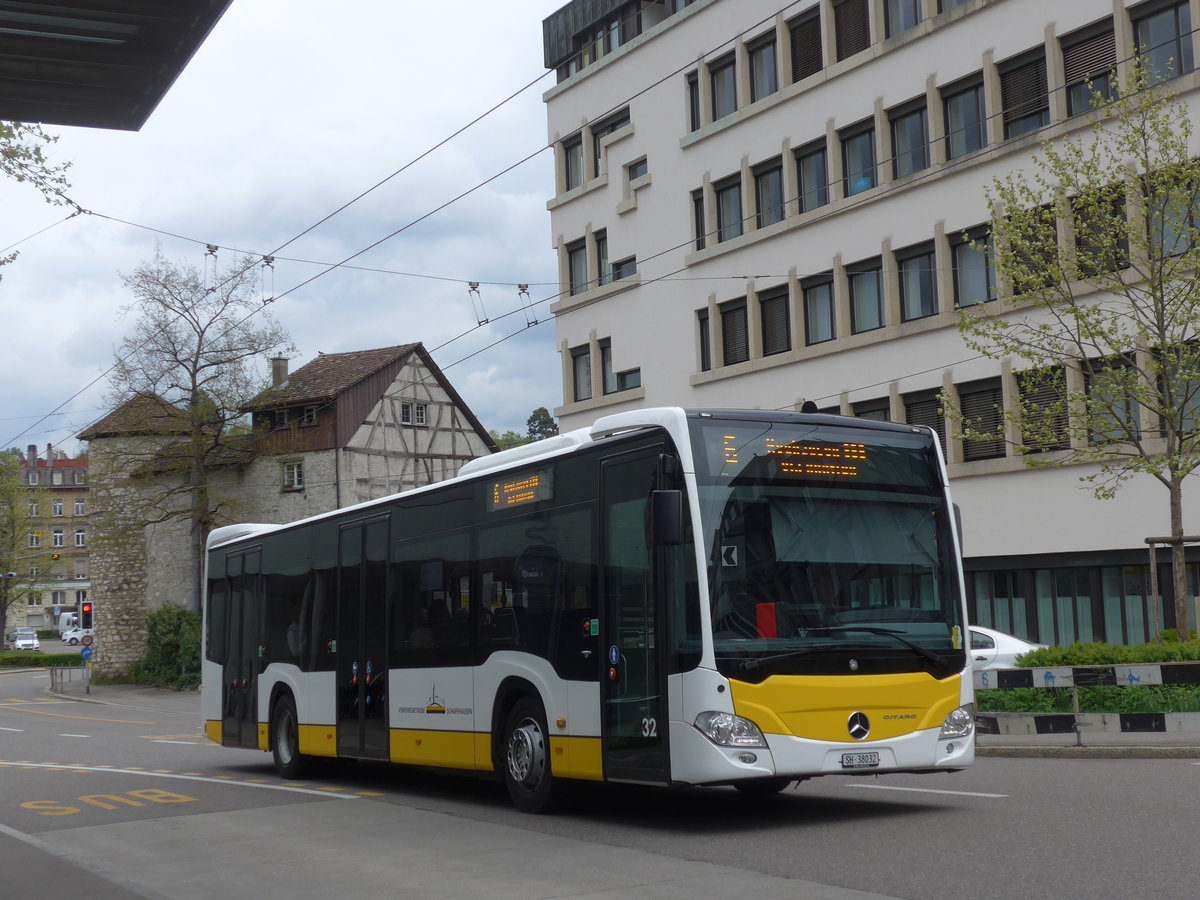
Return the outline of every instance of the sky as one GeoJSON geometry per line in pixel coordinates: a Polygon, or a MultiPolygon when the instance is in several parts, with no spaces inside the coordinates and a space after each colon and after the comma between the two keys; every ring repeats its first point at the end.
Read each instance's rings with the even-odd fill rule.
{"type": "Polygon", "coordinates": [[[208,272],[231,264],[246,252],[260,259],[402,168],[410,166],[328,221],[274,254],[273,266],[262,266],[261,292],[296,346],[292,370],[322,354],[422,342],[485,428],[523,433],[532,409],[561,405],[560,365],[548,306],[558,287],[546,202],[555,186],[542,95],[555,81],[543,66],[541,22],[566,0],[418,3],[371,0],[235,0],[138,133],[46,126],[60,138],[50,151],[54,162],[70,161],[68,196],[86,212],[70,217],[73,207],[50,206],[29,186],[0,180],[0,255],[10,246],[21,254],[0,276],[0,447],[52,444],[74,454],[76,434],[106,412],[107,378],[117,347],[134,323],[122,312],[131,299],[121,279],[160,250],[167,259],[208,272]],[[497,104],[501,107],[438,150],[414,160],[497,104]],[[346,266],[303,282],[381,240],[346,266]]]}

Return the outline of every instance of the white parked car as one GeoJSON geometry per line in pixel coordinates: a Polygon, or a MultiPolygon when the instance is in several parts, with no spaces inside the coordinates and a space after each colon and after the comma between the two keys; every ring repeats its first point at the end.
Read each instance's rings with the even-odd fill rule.
{"type": "Polygon", "coordinates": [[[28,631],[19,629],[9,635],[5,642],[6,649],[19,650],[29,650],[40,651],[40,642],[35,631],[28,631]]]}
{"type": "Polygon", "coordinates": [[[78,627],[74,627],[64,630],[61,634],[61,640],[65,643],[72,645],[80,644],[84,636],[93,636],[93,629],[86,629],[78,627]]]}
{"type": "Polygon", "coordinates": [[[987,670],[1016,668],[1015,658],[1030,651],[1045,648],[1046,645],[1033,643],[1012,635],[979,626],[970,626],[970,651],[973,668],[977,670],[987,670]]]}

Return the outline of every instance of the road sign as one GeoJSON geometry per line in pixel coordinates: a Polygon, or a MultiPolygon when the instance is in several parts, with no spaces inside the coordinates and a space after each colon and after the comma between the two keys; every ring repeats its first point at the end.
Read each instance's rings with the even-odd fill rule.
{"type": "Polygon", "coordinates": [[[90,647],[86,646],[81,650],[80,655],[82,659],[87,660],[91,657],[93,652],[90,647]]]}
{"type": "Polygon", "coordinates": [[[92,645],[94,638],[90,635],[85,635],[81,638],[81,642],[84,647],[89,647],[92,645]]]}

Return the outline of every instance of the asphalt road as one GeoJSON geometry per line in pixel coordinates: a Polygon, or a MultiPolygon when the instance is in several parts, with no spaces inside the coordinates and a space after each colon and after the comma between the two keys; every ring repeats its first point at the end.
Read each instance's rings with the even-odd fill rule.
{"type": "Polygon", "coordinates": [[[320,780],[284,783],[273,772],[268,754],[215,747],[199,736],[198,701],[176,695],[174,709],[155,709],[150,703],[115,706],[46,697],[44,673],[0,673],[0,871],[32,870],[39,890],[113,900],[132,898],[324,897],[328,896],[556,898],[805,898],[847,900],[873,897],[1074,898],[1188,897],[1195,894],[1194,840],[1200,759],[980,759],[972,770],[954,775],[817,779],[762,801],[724,789],[671,792],[614,786],[582,790],[569,812],[536,818],[514,812],[499,784],[367,763],[348,765],[320,780]]]}

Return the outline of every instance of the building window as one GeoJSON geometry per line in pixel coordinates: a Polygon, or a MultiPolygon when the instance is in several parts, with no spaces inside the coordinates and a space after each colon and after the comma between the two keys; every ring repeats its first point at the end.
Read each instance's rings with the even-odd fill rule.
{"type": "Polygon", "coordinates": [[[779,158],[755,168],[754,174],[757,215],[757,226],[761,228],[783,220],[784,216],[784,205],[782,175],[782,162],[779,158]]]}
{"type": "Polygon", "coordinates": [[[1149,80],[1154,83],[1174,78],[1192,71],[1194,64],[1192,45],[1192,29],[1189,2],[1185,0],[1168,5],[1158,2],[1149,3],[1131,11],[1132,15],[1138,55],[1149,80]]]}
{"type": "Polygon", "coordinates": [[[79,516],[85,515],[85,500],[82,498],[76,498],[74,501],[74,515],[79,516]]]}
{"type": "Polygon", "coordinates": [[[401,402],[400,417],[400,423],[404,425],[424,426],[427,421],[427,404],[404,401],[401,402]]]}
{"type": "Polygon", "coordinates": [[[773,36],[750,45],[748,49],[750,66],[751,94],[751,102],[760,100],[776,92],[778,87],[776,43],[773,36]]]}
{"type": "Polygon", "coordinates": [[[30,485],[39,485],[39,473],[35,471],[30,471],[27,475],[27,483],[30,485]]]}
{"type": "Polygon", "coordinates": [[[1039,50],[999,66],[999,70],[1005,138],[1009,138],[1044,128],[1049,122],[1049,98],[1047,86],[1047,74],[1044,50],[1039,50]]]}
{"type": "Polygon", "coordinates": [[[40,516],[40,503],[36,501],[29,501],[28,506],[28,515],[32,518],[36,518],[40,516]]]}
{"type": "Polygon", "coordinates": [[[43,607],[43,595],[39,592],[32,592],[27,597],[27,605],[31,607],[43,607]]]}
{"type": "Polygon", "coordinates": [[[923,100],[894,110],[889,114],[893,148],[893,172],[895,178],[900,178],[925,169],[929,166],[927,112],[923,100]]]}
{"type": "Polygon", "coordinates": [[[700,94],[698,73],[693,71],[686,76],[686,92],[688,109],[689,131],[694,132],[699,130],[702,124],[700,94]]]}
{"type": "Polygon", "coordinates": [[[1128,267],[1130,261],[1124,185],[1115,185],[1099,190],[1085,198],[1073,200],[1073,223],[1076,264],[1082,277],[1094,277],[1103,273],[1113,273],[1128,267]]]}
{"type": "Polygon", "coordinates": [[[1111,18],[1100,25],[1065,37],[1061,41],[1067,98],[1068,114],[1072,116],[1087,112],[1092,109],[1095,97],[1100,97],[1110,101],[1115,95],[1112,79],[1116,63],[1115,37],[1111,18]]]}
{"type": "Polygon", "coordinates": [[[711,340],[711,333],[709,316],[707,310],[699,310],[697,314],[699,355],[700,359],[700,371],[709,371],[712,367],[711,340]]]}
{"type": "Polygon", "coordinates": [[[936,288],[936,268],[934,248],[930,243],[919,247],[909,248],[896,254],[901,304],[902,320],[909,321],[935,315],[938,311],[936,288]]]}
{"type": "Polygon", "coordinates": [[[822,70],[823,62],[820,13],[818,8],[807,13],[788,23],[791,58],[791,82],[795,83],[822,70]]]}
{"type": "Polygon", "coordinates": [[[716,198],[718,222],[718,243],[741,236],[743,231],[740,176],[732,176],[714,185],[716,198]]]}
{"type": "Polygon", "coordinates": [[[637,271],[636,256],[611,263],[612,280],[616,281],[636,274],[637,271]]]}
{"type": "Polygon", "coordinates": [[[39,548],[41,544],[40,534],[36,532],[31,532],[28,536],[28,546],[31,548],[39,548]]]}
{"type": "Polygon", "coordinates": [[[1200,187],[1171,174],[1170,169],[1145,176],[1146,224],[1152,261],[1179,255],[1196,246],[1200,219],[1200,187]]]}
{"type": "Polygon", "coordinates": [[[86,533],[85,529],[77,529],[74,534],[74,542],[76,547],[86,547],[86,533]]]}
{"type": "Polygon", "coordinates": [[[566,190],[571,190],[582,185],[585,180],[583,147],[582,136],[578,136],[563,142],[564,185],[566,190]]]}
{"type": "Polygon", "coordinates": [[[52,516],[56,517],[60,517],[64,515],[64,500],[60,498],[52,499],[52,516]]]}
{"type": "Polygon", "coordinates": [[[633,389],[640,386],[640,369],[633,369],[620,372],[614,372],[611,345],[609,339],[600,342],[603,391],[605,395],[633,389]]]}
{"type": "Polygon", "coordinates": [[[65,546],[65,540],[64,531],[61,529],[53,529],[51,547],[60,548],[65,546]]]}
{"type": "Polygon", "coordinates": [[[594,125],[592,129],[593,161],[592,175],[598,177],[606,171],[603,142],[605,138],[630,124],[630,118],[628,109],[624,109],[594,125]]]}
{"type": "Polygon", "coordinates": [[[790,325],[791,327],[788,288],[784,285],[759,295],[763,355],[767,356],[791,350],[790,325]]]}
{"type": "Polygon", "coordinates": [[[876,184],[875,137],[873,123],[869,121],[840,133],[843,158],[844,184],[845,195],[850,196],[873,188],[876,184]]]}
{"type": "Polygon", "coordinates": [[[574,295],[582,293],[588,289],[588,282],[586,244],[582,239],[566,245],[568,272],[569,294],[574,295]]]}
{"type": "Polygon", "coordinates": [[[296,461],[282,462],[282,491],[300,491],[304,489],[303,468],[303,461],[296,461]]]}
{"type": "Polygon", "coordinates": [[[590,348],[585,345],[570,350],[572,367],[572,384],[574,399],[577,402],[588,400],[592,398],[591,366],[590,348]]]}
{"type": "Polygon", "coordinates": [[[1130,442],[1139,436],[1138,419],[1138,408],[1135,398],[1138,372],[1132,361],[1123,355],[1102,360],[1087,361],[1084,365],[1085,388],[1088,394],[1089,424],[1089,440],[1095,444],[1109,444],[1130,442]]]}
{"type": "Polygon", "coordinates": [[[706,225],[703,194],[703,190],[694,190],[692,194],[692,214],[695,237],[695,249],[699,251],[706,248],[706,225]]]}
{"type": "Polygon", "coordinates": [[[978,226],[957,237],[951,245],[956,307],[963,307],[996,299],[996,278],[991,237],[987,226],[978,226]],[[976,250],[976,244],[983,248],[976,250]]]}
{"type": "Polygon", "coordinates": [[[967,82],[961,82],[942,91],[946,128],[947,157],[953,159],[981,149],[986,143],[985,111],[982,78],[976,74],[967,82]]]}
{"type": "Polygon", "coordinates": [[[943,415],[940,394],[939,390],[931,390],[904,395],[905,420],[908,425],[925,426],[932,428],[937,435],[941,446],[944,450],[946,444],[945,435],[945,421],[943,415]]]}
{"type": "Polygon", "coordinates": [[[51,472],[51,481],[53,485],[62,485],[64,482],[64,473],[59,470],[51,472]]]}
{"type": "Polygon", "coordinates": [[[884,316],[880,259],[861,264],[847,270],[851,304],[851,327],[854,334],[882,328],[884,324],[884,316]]]}
{"type": "Polygon", "coordinates": [[[647,159],[644,157],[631,163],[626,166],[626,183],[629,184],[648,174],[648,166],[647,159]]]}
{"type": "Polygon", "coordinates": [[[417,426],[425,426],[427,423],[427,405],[422,403],[414,404],[414,424],[417,426]]]}
{"type": "Polygon", "coordinates": [[[78,485],[79,484],[83,484],[85,480],[85,473],[80,470],[75,470],[74,475],[74,483],[78,485]]]}
{"type": "Polygon", "coordinates": [[[722,365],[727,366],[747,361],[749,357],[748,325],[746,304],[743,299],[723,304],[719,307],[722,330],[722,365]]]}
{"type": "Polygon", "coordinates": [[[1022,443],[1024,451],[1033,453],[1069,448],[1065,369],[1060,366],[1045,369],[1022,372],[1017,377],[1022,423],[1022,443]]]}
{"type": "Polygon", "coordinates": [[[852,405],[853,416],[859,418],[877,421],[890,421],[890,401],[886,398],[878,398],[871,400],[858,402],[852,405]]]}
{"type": "Polygon", "coordinates": [[[715,63],[709,69],[709,73],[712,101],[712,119],[716,121],[735,112],[737,108],[736,85],[736,73],[734,56],[730,55],[715,63]]]}
{"type": "Polygon", "coordinates": [[[301,426],[311,426],[317,424],[318,408],[315,404],[304,407],[301,420],[300,422],[301,426]]]}
{"type": "Polygon", "coordinates": [[[800,209],[802,213],[825,205],[829,202],[828,195],[828,179],[826,145],[824,139],[798,149],[795,154],[799,189],[800,209]]]}
{"type": "Polygon", "coordinates": [[[607,238],[606,229],[594,233],[597,264],[597,274],[598,284],[603,285],[609,283],[612,279],[612,273],[609,263],[607,238]]]}
{"type": "Polygon", "coordinates": [[[922,0],[886,0],[885,13],[886,17],[887,35],[891,37],[916,26],[922,19],[922,0]]]}
{"type": "Polygon", "coordinates": [[[1005,453],[1004,433],[1005,427],[1002,386],[999,378],[992,378],[960,385],[957,390],[964,429],[978,434],[995,436],[985,440],[963,440],[963,460],[970,461],[1002,457],[1005,453]]]}
{"type": "Polygon", "coordinates": [[[869,0],[835,0],[833,7],[837,60],[842,60],[870,47],[869,0]]]}
{"type": "Polygon", "coordinates": [[[825,275],[802,282],[806,336],[806,344],[811,345],[832,340],[835,336],[835,314],[833,285],[831,276],[825,275]]]}

